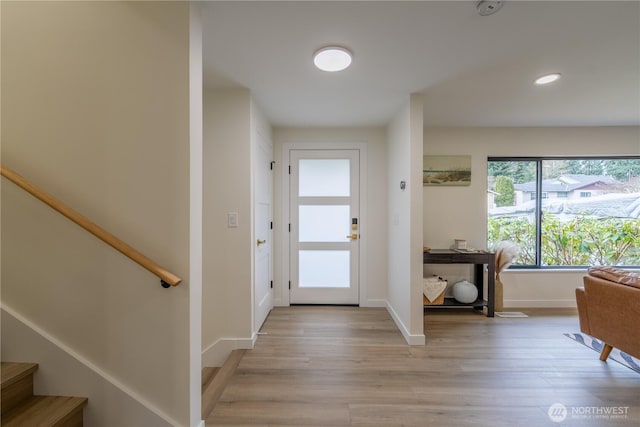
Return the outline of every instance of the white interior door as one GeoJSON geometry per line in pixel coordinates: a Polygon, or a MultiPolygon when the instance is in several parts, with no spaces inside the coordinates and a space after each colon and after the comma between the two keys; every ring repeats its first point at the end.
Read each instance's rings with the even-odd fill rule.
{"type": "Polygon", "coordinates": [[[272,195],[273,191],[272,174],[272,143],[258,132],[255,147],[256,158],[254,176],[254,227],[255,233],[254,252],[254,332],[259,330],[273,307],[272,272],[273,261],[272,256],[273,245],[272,218],[272,195]]]}
{"type": "Polygon", "coordinates": [[[290,150],[290,210],[291,225],[290,242],[290,267],[291,271],[290,304],[359,304],[359,150],[290,150]]]}

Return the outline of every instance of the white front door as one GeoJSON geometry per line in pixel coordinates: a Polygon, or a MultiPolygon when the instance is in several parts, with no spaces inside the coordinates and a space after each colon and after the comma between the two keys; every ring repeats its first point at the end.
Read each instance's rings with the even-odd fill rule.
{"type": "Polygon", "coordinates": [[[359,210],[359,150],[290,150],[290,214],[291,222],[290,245],[290,267],[291,271],[290,304],[359,304],[359,231],[360,227],[359,210]]]}
{"type": "Polygon", "coordinates": [[[257,132],[255,152],[256,158],[254,176],[254,228],[255,232],[254,251],[254,331],[259,331],[267,316],[273,307],[272,274],[272,250],[273,246],[272,217],[272,195],[273,191],[272,172],[272,145],[269,139],[257,132]]]}

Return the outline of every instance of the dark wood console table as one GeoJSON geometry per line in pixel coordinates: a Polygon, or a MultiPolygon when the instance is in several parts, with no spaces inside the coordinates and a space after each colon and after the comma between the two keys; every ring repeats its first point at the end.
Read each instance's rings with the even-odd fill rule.
{"type": "Polygon", "coordinates": [[[471,307],[481,311],[486,305],[488,317],[494,317],[495,297],[495,253],[482,251],[474,252],[459,251],[447,249],[433,249],[423,253],[423,264],[474,264],[474,282],[478,290],[478,297],[475,302],[468,304],[459,303],[454,298],[445,298],[443,305],[425,305],[425,308],[454,307],[471,307]],[[484,298],[484,281],[483,268],[486,263],[488,270],[488,284],[487,282],[488,297],[486,301],[484,298]]]}

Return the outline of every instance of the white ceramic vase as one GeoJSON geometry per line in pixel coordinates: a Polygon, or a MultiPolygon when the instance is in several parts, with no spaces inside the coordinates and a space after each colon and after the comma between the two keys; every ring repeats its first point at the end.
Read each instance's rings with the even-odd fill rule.
{"type": "Polygon", "coordinates": [[[454,299],[459,302],[467,304],[472,303],[477,300],[478,294],[478,289],[474,284],[465,280],[455,283],[452,289],[454,299]]]}

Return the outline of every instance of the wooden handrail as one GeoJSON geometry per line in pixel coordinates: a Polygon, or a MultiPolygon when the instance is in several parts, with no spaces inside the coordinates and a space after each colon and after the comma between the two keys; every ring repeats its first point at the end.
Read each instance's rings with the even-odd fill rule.
{"type": "Polygon", "coordinates": [[[160,278],[163,287],[175,286],[181,283],[182,279],[170,272],[122,241],[64,203],[49,194],[14,171],[4,165],[0,165],[0,174],[12,182],[83,228],[112,247],[160,278]]]}

